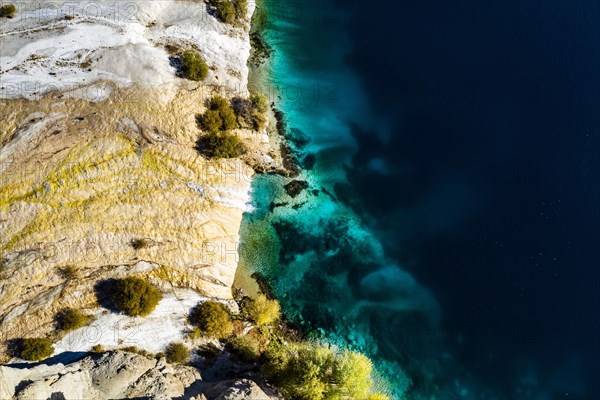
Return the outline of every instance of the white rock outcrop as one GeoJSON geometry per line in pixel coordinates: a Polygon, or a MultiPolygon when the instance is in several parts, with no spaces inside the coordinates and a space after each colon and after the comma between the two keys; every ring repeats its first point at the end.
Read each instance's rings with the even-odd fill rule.
{"type": "Polygon", "coordinates": [[[67,363],[58,363],[51,365],[41,364],[31,368],[20,368],[9,366],[0,366],[0,398],[5,399],[13,398],[19,400],[58,399],[77,399],[100,400],[120,398],[146,398],[155,399],[190,398],[216,400],[264,400],[277,399],[277,396],[269,396],[252,380],[246,379],[218,382],[203,382],[201,375],[196,368],[189,366],[173,365],[167,364],[164,358],[158,360],[129,352],[112,351],[107,353],[89,355],[78,361],[67,363]]]}
{"type": "MultiPolygon", "coordinates": [[[[20,2],[16,17],[0,23],[0,330],[0,342],[28,336],[45,336],[54,332],[53,319],[62,308],[73,307],[98,315],[97,286],[100,281],[131,275],[143,276],[168,294],[184,288],[195,291],[199,296],[229,300],[236,270],[239,227],[248,202],[251,180],[259,159],[272,161],[270,145],[264,134],[243,130],[234,131],[251,151],[241,159],[207,160],[194,149],[200,133],[195,116],[205,111],[205,101],[212,95],[246,95],[250,46],[248,20],[235,27],[221,23],[209,14],[203,1],[160,0],[119,2],[105,0],[79,3],[20,2]],[[169,59],[170,47],[199,49],[211,68],[206,82],[198,83],[179,78],[169,59]]],[[[9,359],[6,349],[0,348],[0,358],[9,359]]],[[[177,318],[183,318],[186,311],[182,308],[177,318]]],[[[155,342],[148,350],[157,351],[155,342]]],[[[249,14],[255,5],[249,1],[249,14]]]]}

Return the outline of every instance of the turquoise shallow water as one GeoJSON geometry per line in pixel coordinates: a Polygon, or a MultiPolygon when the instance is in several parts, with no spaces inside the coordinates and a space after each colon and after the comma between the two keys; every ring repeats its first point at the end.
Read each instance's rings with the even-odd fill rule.
{"type": "MultiPolygon", "coordinates": [[[[341,26],[345,21],[345,15],[338,9],[323,9],[316,11],[303,3],[291,12],[280,2],[268,4],[270,16],[265,36],[275,51],[271,60],[272,71],[262,91],[279,95],[273,99],[285,115],[290,142],[300,161],[309,166],[300,178],[309,182],[309,189],[293,200],[283,191],[283,178],[269,175],[259,176],[253,183],[253,211],[245,215],[241,236],[245,239],[241,247],[241,257],[270,281],[288,317],[306,327],[315,338],[364,352],[374,359],[384,389],[400,398],[412,381],[400,364],[408,356],[397,347],[394,326],[407,322],[418,328],[412,333],[407,328],[402,340],[427,341],[431,338],[420,338],[424,330],[434,335],[438,317],[438,307],[432,296],[395,262],[387,259],[378,240],[341,197],[346,196],[348,165],[356,151],[356,144],[351,133],[353,125],[374,127],[380,124],[371,115],[357,79],[343,63],[351,45],[341,26]],[[288,203],[272,210],[272,203],[288,203]],[[314,164],[304,162],[313,158],[314,164]]],[[[415,343],[414,349],[429,351],[432,347],[415,343]]]]}

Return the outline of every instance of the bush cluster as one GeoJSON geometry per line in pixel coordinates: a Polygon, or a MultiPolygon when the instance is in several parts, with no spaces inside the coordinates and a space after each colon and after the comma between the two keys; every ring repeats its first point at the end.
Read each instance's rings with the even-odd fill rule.
{"type": "Polygon", "coordinates": [[[152,312],[162,297],[161,292],[152,285],[141,278],[127,277],[116,282],[114,297],[114,302],[118,309],[132,316],[145,316],[152,312]]]}
{"type": "Polygon", "coordinates": [[[54,350],[51,340],[47,338],[26,338],[21,341],[19,348],[19,354],[20,358],[30,361],[37,361],[45,359],[49,357],[53,354],[54,350]]]}
{"type": "Polygon", "coordinates": [[[268,103],[267,99],[264,95],[256,93],[252,93],[248,99],[238,98],[233,98],[233,106],[239,125],[244,128],[252,129],[257,131],[261,131],[267,126],[267,118],[266,113],[268,109],[268,103]]]}
{"type": "Polygon", "coordinates": [[[189,350],[183,343],[175,342],[168,345],[165,352],[166,359],[170,363],[185,364],[189,359],[189,350]]]}
{"type": "Polygon", "coordinates": [[[223,304],[215,301],[207,301],[200,304],[193,309],[190,315],[190,322],[195,325],[207,336],[219,339],[225,338],[231,335],[233,330],[233,325],[229,311],[223,304]]]}
{"type": "Polygon", "coordinates": [[[184,51],[181,57],[182,71],[185,77],[190,80],[197,81],[201,81],[205,79],[208,73],[209,68],[205,61],[199,52],[195,50],[188,50],[184,51]]]}
{"type": "Polygon", "coordinates": [[[208,109],[204,114],[199,117],[200,127],[208,133],[199,138],[197,142],[196,148],[200,153],[209,158],[235,158],[245,154],[246,150],[244,145],[236,135],[227,132],[238,127],[237,116],[226,98],[219,96],[215,96],[208,101],[208,109]]]}
{"type": "Polygon", "coordinates": [[[385,395],[373,392],[372,363],[368,358],[359,353],[348,351],[338,354],[329,348],[308,343],[302,343],[288,346],[278,345],[272,346],[265,354],[267,360],[263,368],[263,372],[268,379],[282,390],[286,397],[298,399],[323,400],[346,398],[363,399],[388,399],[385,395]]]}
{"type": "Polygon", "coordinates": [[[280,306],[277,300],[270,300],[262,293],[257,295],[255,299],[246,299],[242,304],[244,314],[251,320],[259,326],[271,324],[279,319],[280,315],[280,306]]]}
{"type": "MultiPolygon", "coordinates": [[[[188,336],[192,340],[201,335],[218,339],[227,339],[226,349],[242,361],[248,363],[260,363],[262,372],[268,382],[278,387],[286,398],[302,400],[335,400],[344,399],[389,400],[386,395],[374,391],[372,362],[364,355],[348,350],[340,352],[324,346],[307,342],[288,342],[279,325],[269,326],[280,318],[280,306],[276,300],[269,300],[264,294],[259,294],[253,299],[246,297],[241,300],[242,316],[255,322],[259,327],[239,336],[233,335],[234,325],[231,314],[225,305],[216,301],[207,301],[200,303],[190,312],[189,322],[194,325],[188,336]]],[[[185,364],[189,361],[190,351],[182,342],[175,342],[168,345],[164,355],[169,363],[185,364]]],[[[131,294],[142,292],[138,286],[155,289],[141,279],[127,278],[120,281],[119,287],[127,289],[127,299],[131,299],[131,294]]],[[[196,353],[209,360],[213,360],[223,351],[212,343],[208,343],[197,349],[196,353]]],[[[145,353],[136,348],[126,348],[122,350],[145,353]]]]}
{"type": "Polygon", "coordinates": [[[0,7],[0,17],[13,18],[16,12],[16,6],[12,4],[7,4],[0,7]]]}
{"type": "Polygon", "coordinates": [[[246,17],[247,11],[247,0],[212,0],[211,2],[216,12],[217,16],[220,21],[225,23],[232,24],[246,17]]]}
{"type": "Polygon", "coordinates": [[[207,133],[199,138],[196,148],[202,154],[209,158],[236,158],[246,153],[247,149],[237,136],[227,132],[238,127],[260,131],[267,126],[267,118],[268,102],[265,96],[254,93],[247,99],[237,97],[230,102],[222,96],[215,96],[208,101],[208,110],[197,118],[201,128],[207,133]]]}
{"type": "Polygon", "coordinates": [[[86,325],[90,322],[91,318],[90,316],[86,315],[77,309],[71,308],[67,308],[58,313],[56,317],[56,322],[57,328],[66,332],[75,330],[82,327],[86,325]]]}

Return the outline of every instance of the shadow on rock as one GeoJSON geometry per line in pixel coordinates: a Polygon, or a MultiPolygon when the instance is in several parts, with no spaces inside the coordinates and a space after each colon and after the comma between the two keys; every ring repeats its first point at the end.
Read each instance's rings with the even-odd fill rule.
{"type": "Polygon", "coordinates": [[[119,312],[115,302],[114,295],[116,292],[117,280],[112,278],[97,282],[94,288],[98,304],[102,307],[107,309],[113,312],[119,312]]]}

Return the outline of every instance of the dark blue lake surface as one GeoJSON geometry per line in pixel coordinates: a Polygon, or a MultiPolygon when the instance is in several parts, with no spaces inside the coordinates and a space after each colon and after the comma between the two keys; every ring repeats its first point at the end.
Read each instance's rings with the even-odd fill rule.
{"type": "Polygon", "coordinates": [[[246,215],[242,235],[249,239],[243,256],[270,279],[287,314],[327,341],[363,351],[373,358],[384,383],[396,398],[423,399],[600,399],[600,231],[600,5],[598,1],[439,1],[421,0],[324,2],[283,0],[266,3],[270,13],[266,36],[275,51],[268,86],[279,89],[278,107],[285,111],[289,135],[300,160],[304,162],[309,189],[293,201],[281,189],[282,179],[263,175],[254,184],[254,212],[246,215]],[[272,210],[271,202],[291,203],[272,210]]]}

